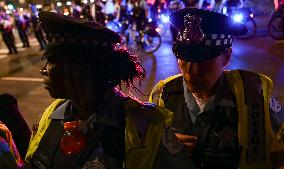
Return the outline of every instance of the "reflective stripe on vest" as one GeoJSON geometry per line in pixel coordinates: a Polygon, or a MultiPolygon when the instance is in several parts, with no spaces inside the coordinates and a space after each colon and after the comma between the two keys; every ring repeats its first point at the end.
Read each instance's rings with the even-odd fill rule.
{"type": "Polygon", "coordinates": [[[28,164],[30,159],[31,161],[32,156],[38,147],[40,141],[45,133],[45,132],[49,125],[51,121],[51,119],[49,119],[49,117],[54,110],[65,100],[62,99],[57,99],[45,110],[40,120],[37,132],[34,134],[33,132],[33,136],[31,138],[29,146],[25,159],[28,164]]]}
{"type": "MultiPolygon", "coordinates": [[[[267,77],[263,75],[259,74],[253,73],[255,76],[259,76],[261,83],[263,102],[263,108],[264,112],[263,116],[264,126],[260,125],[258,129],[256,129],[257,132],[261,132],[261,128],[265,128],[264,129],[263,134],[264,139],[263,151],[261,156],[253,154],[253,149],[255,145],[253,141],[251,141],[252,137],[254,131],[249,129],[253,128],[253,118],[249,118],[249,114],[254,112],[249,113],[249,107],[254,105],[249,105],[245,102],[246,96],[245,94],[249,93],[251,91],[245,91],[246,87],[245,89],[243,79],[247,77],[241,77],[242,71],[238,70],[232,71],[226,71],[225,74],[228,81],[229,86],[233,93],[236,99],[239,115],[238,126],[239,143],[243,148],[240,158],[240,164],[239,169],[271,169],[270,152],[270,146],[271,142],[270,138],[271,138],[272,131],[269,112],[269,99],[271,94],[272,86],[272,81],[267,77]],[[255,159],[257,158],[264,158],[262,159],[255,159]]],[[[251,79],[245,79],[249,84],[251,79]]]]}
{"type": "MultiPolygon", "coordinates": [[[[151,122],[148,127],[147,132],[143,140],[138,136],[135,123],[133,118],[133,114],[136,113],[134,109],[137,109],[138,104],[130,100],[127,105],[126,110],[126,129],[125,134],[126,154],[126,158],[124,168],[127,169],[152,169],[152,166],[159,147],[160,146],[162,131],[164,124],[170,125],[172,121],[173,114],[169,111],[161,107],[156,106],[150,111],[144,113],[150,113],[152,117],[151,118],[151,122]]],[[[150,115],[145,115],[148,116],[150,115]]]]}

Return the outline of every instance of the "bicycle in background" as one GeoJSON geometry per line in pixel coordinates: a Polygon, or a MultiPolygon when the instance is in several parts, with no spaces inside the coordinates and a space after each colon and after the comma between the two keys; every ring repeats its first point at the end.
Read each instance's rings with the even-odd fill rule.
{"type": "Polygon", "coordinates": [[[273,39],[280,40],[284,39],[284,4],[280,4],[278,9],[273,13],[271,18],[268,24],[268,32],[269,34],[273,39]]]}

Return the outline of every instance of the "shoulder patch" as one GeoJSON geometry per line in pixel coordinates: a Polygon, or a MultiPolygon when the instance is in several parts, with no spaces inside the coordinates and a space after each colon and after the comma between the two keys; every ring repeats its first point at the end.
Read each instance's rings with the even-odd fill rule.
{"type": "Polygon", "coordinates": [[[270,109],[276,114],[280,112],[282,108],[282,107],[279,101],[273,96],[271,96],[270,101],[270,109]]]}
{"type": "Polygon", "coordinates": [[[162,142],[163,146],[167,149],[169,153],[174,154],[176,154],[180,152],[183,147],[183,144],[179,141],[175,135],[174,128],[171,127],[167,125],[166,124],[163,128],[162,138],[162,142]]]}

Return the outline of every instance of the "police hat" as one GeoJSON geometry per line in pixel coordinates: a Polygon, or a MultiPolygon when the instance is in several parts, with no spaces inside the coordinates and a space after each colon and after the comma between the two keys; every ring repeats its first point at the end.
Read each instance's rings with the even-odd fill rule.
{"type": "MultiPolygon", "coordinates": [[[[85,19],[82,19],[71,17],[66,16],[52,12],[43,11],[39,13],[39,19],[47,40],[48,42],[47,46],[43,55],[43,57],[49,58],[54,56],[54,53],[59,52],[71,53],[78,52],[86,52],[94,50],[103,50],[107,51],[115,45],[121,42],[121,38],[118,34],[103,26],[95,22],[91,22],[85,19]]],[[[74,55],[59,55],[62,57],[71,57],[74,55]]],[[[87,55],[83,57],[94,57],[91,55],[87,55]]]]}
{"type": "Polygon", "coordinates": [[[179,59],[187,61],[196,62],[200,62],[212,59],[218,56],[228,48],[232,46],[233,36],[243,35],[247,33],[247,28],[242,23],[234,21],[233,19],[225,15],[215,12],[194,8],[186,8],[184,9],[176,10],[170,14],[170,22],[177,32],[178,33],[177,37],[174,41],[173,47],[172,49],[175,56],[179,59]]]}

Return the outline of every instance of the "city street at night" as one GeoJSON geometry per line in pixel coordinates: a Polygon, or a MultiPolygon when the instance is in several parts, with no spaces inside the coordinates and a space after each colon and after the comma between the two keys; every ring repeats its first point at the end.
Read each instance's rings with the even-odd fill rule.
{"type": "MultiPolygon", "coordinates": [[[[42,52],[38,50],[40,48],[36,40],[30,35],[31,43],[31,48],[21,48],[22,44],[18,42],[19,53],[15,55],[7,55],[8,51],[3,43],[1,43],[0,58],[0,86],[1,92],[7,92],[13,94],[18,100],[20,110],[30,126],[34,120],[36,120],[41,113],[53,100],[45,89],[39,72],[44,63],[41,59],[42,52]]],[[[274,94],[284,105],[284,41],[274,41],[267,33],[267,24],[270,16],[261,16],[256,18],[258,29],[256,36],[248,40],[234,39],[233,52],[233,56],[227,69],[245,69],[262,73],[272,78],[274,82],[274,94]]],[[[171,44],[169,38],[161,37],[163,38],[163,42],[159,50],[152,55],[146,55],[145,53],[138,51],[137,54],[147,72],[147,76],[142,82],[141,89],[144,95],[140,95],[132,91],[133,94],[143,100],[146,101],[149,94],[153,86],[160,80],[172,75],[179,73],[179,71],[176,63],[176,59],[171,50],[171,44]]]]}

